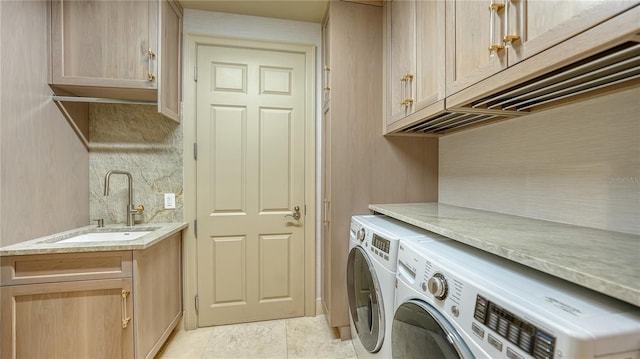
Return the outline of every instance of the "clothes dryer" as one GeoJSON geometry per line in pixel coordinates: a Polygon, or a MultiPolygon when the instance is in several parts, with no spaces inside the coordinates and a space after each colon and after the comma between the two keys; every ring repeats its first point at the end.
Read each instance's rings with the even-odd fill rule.
{"type": "Polygon", "coordinates": [[[350,231],[350,242],[347,269],[347,286],[351,323],[352,341],[358,358],[376,357],[382,359],[386,359],[391,357],[390,337],[395,295],[398,243],[400,239],[411,240],[428,240],[428,232],[402,222],[380,215],[353,216],[350,231]]]}
{"type": "Polygon", "coordinates": [[[455,358],[566,359],[640,359],[640,308],[634,306],[452,240],[421,242],[401,240],[399,244],[396,301],[392,332],[392,358],[422,358],[445,359],[455,358]]]}

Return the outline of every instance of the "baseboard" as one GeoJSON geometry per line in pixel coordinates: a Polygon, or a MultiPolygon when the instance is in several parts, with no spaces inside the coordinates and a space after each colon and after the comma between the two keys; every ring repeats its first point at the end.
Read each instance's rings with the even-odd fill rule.
{"type": "Polygon", "coordinates": [[[316,316],[318,315],[322,315],[326,314],[324,306],[321,298],[317,298],[316,301],[316,316]]]}

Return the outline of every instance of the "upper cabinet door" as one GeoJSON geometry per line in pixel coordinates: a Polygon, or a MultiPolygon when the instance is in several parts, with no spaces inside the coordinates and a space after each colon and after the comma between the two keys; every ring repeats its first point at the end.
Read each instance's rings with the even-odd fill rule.
{"type": "MultiPolygon", "coordinates": [[[[448,70],[447,95],[453,94],[525,59],[540,53],[638,4],[640,1],[618,0],[571,0],[559,1],[537,0],[447,0],[447,18],[448,70]]],[[[553,63],[556,59],[549,59],[549,63],[553,63]]]]}
{"type": "Polygon", "coordinates": [[[388,72],[389,76],[387,81],[389,90],[388,94],[389,98],[387,104],[389,113],[387,117],[388,124],[395,122],[409,114],[411,110],[410,102],[415,100],[411,97],[415,93],[414,78],[416,74],[416,46],[415,41],[416,35],[415,22],[416,18],[415,7],[415,1],[409,0],[396,0],[387,3],[387,28],[390,33],[387,37],[391,44],[387,44],[388,72]]]}
{"type": "Polygon", "coordinates": [[[415,105],[413,111],[418,111],[445,98],[445,60],[446,56],[445,29],[445,3],[442,1],[416,1],[415,9],[416,13],[416,77],[413,79],[415,91],[415,105]]]}
{"type": "Polygon", "coordinates": [[[329,17],[330,14],[328,13],[323,24],[322,37],[322,44],[323,48],[322,57],[322,101],[324,107],[330,99],[331,91],[331,21],[329,17]]]}
{"type": "Polygon", "coordinates": [[[439,1],[393,0],[385,3],[386,34],[385,38],[386,44],[386,112],[385,116],[386,126],[385,133],[389,133],[423,118],[444,110],[444,104],[446,79],[445,72],[446,49],[445,38],[445,2],[439,1]]]}
{"type": "Polygon", "coordinates": [[[448,77],[447,84],[447,95],[451,94],[463,89],[504,69],[507,65],[507,60],[500,36],[500,28],[503,11],[503,0],[489,0],[483,1],[473,0],[447,0],[447,22],[447,73],[448,77]]]}
{"type": "Polygon", "coordinates": [[[169,1],[160,1],[160,39],[158,57],[158,66],[159,70],[157,75],[158,89],[158,111],[164,115],[179,123],[180,119],[181,85],[181,54],[182,22],[183,13],[181,7],[177,2],[169,1]]]}
{"type": "Polygon", "coordinates": [[[98,1],[76,0],[53,0],[51,4],[52,19],[51,44],[52,59],[51,66],[51,82],[55,85],[98,86],[121,88],[157,89],[156,71],[158,3],[153,1],[98,1]]]}
{"type": "Polygon", "coordinates": [[[504,13],[501,34],[504,45],[508,52],[508,62],[509,66],[517,63],[590,28],[638,4],[638,1],[620,0],[570,0],[558,1],[536,0],[499,0],[504,2],[504,13]]]}

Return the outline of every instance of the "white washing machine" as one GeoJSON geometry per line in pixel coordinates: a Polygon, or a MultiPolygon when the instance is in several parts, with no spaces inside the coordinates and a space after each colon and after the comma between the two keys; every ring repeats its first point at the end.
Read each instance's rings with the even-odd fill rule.
{"type": "Polygon", "coordinates": [[[352,216],[350,232],[350,241],[347,268],[347,288],[351,321],[352,340],[356,354],[360,358],[374,357],[384,359],[391,357],[390,337],[395,295],[398,244],[400,239],[415,239],[428,240],[425,236],[429,233],[418,228],[385,216],[375,215],[352,216]]]}
{"type": "Polygon", "coordinates": [[[492,358],[529,359],[533,358],[566,359],[640,359],[640,308],[597,293],[452,240],[423,242],[401,241],[398,256],[398,284],[392,332],[392,358],[492,358]]]}

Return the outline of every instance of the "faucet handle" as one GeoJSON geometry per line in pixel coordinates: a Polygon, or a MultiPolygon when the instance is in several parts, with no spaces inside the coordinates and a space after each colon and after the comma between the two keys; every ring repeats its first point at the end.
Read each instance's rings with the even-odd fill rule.
{"type": "Polygon", "coordinates": [[[135,212],[138,215],[142,215],[144,213],[144,209],[145,209],[143,205],[141,204],[136,207],[135,212]]]}

